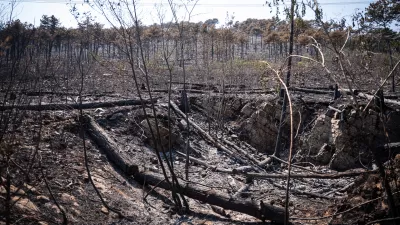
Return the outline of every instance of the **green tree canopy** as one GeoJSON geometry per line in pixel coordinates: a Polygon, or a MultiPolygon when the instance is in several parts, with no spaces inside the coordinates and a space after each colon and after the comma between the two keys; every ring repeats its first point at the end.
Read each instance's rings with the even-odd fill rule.
{"type": "Polygon", "coordinates": [[[377,1],[372,3],[366,8],[365,17],[365,22],[371,23],[379,27],[387,28],[391,23],[400,21],[400,2],[397,0],[379,0],[377,1]]]}

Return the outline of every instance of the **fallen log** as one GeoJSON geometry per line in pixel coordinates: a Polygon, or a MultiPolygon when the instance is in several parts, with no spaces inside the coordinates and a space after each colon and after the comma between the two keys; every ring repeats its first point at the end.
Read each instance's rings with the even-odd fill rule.
{"type": "MultiPolygon", "coordinates": [[[[40,111],[45,110],[64,110],[83,109],[104,108],[111,107],[124,106],[141,105],[142,101],[138,100],[118,100],[120,101],[102,102],[95,102],[79,104],[54,104],[32,105],[10,105],[0,106],[0,111],[11,110],[13,109],[24,110],[40,111]]],[[[152,101],[146,100],[145,101],[144,99],[143,104],[150,104],[151,102],[152,101]]],[[[158,99],[152,99],[155,103],[158,99]]]]}
{"type": "MultiPolygon", "coordinates": [[[[396,105],[400,106],[400,101],[393,100],[385,98],[384,97],[384,102],[389,104],[396,105]]],[[[360,92],[359,94],[358,92],[358,96],[362,98],[364,98],[370,100],[374,98],[374,96],[372,95],[360,92]]]]}
{"type": "Polygon", "coordinates": [[[41,91],[43,92],[37,91],[23,91],[19,93],[29,96],[36,96],[51,95],[68,96],[78,96],[79,94],[80,93],[70,92],[63,92],[45,91],[41,91]]]}
{"type": "MultiPolygon", "coordinates": [[[[236,211],[255,217],[261,220],[269,220],[281,223],[283,222],[284,214],[283,208],[276,207],[271,205],[267,205],[261,202],[259,206],[252,201],[246,200],[237,201],[231,199],[229,195],[210,190],[201,186],[187,184],[183,187],[180,187],[178,192],[188,197],[213,205],[221,207],[225,209],[236,211]]],[[[112,141],[104,131],[90,116],[85,116],[84,118],[87,130],[92,139],[105,153],[110,160],[127,175],[134,175],[134,180],[142,184],[147,184],[168,190],[172,190],[170,184],[166,181],[162,175],[150,172],[140,172],[137,165],[132,164],[128,158],[122,156],[116,143],[112,141]]],[[[185,183],[185,181],[179,179],[179,183],[185,183]]]]}
{"type": "Polygon", "coordinates": [[[272,162],[272,157],[268,157],[262,161],[257,165],[261,167],[262,167],[272,162]]]}
{"type": "MultiPolygon", "coordinates": [[[[203,94],[215,93],[222,94],[220,93],[231,94],[268,94],[275,93],[275,91],[265,90],[225,90],[224,93],[221,89],[221,91],[215,90],[206,90],[190,89],[186,89],[186,93],[203,94]]],[[[170,91],[167,89],[153,89],[152,92],[156,92],[167,93],[170,91]]],[[[172,92],[181,92],[184,90],[182,89],[173,89],[172,92]]]]}
{"type": "MultiPolygon", "coordinates": [[[[242,175],[248,178],[257,179],[287,179],[287,174],[275,174],[257,173],[247,172],[249,167],[240,167],[233,169],[228,169],[212,166],[201,160],[193,157],[189,155],[189,160],[193,162],[211,169],[213,171],[224,173],[242,175]]],[[[299,173],[301,174],[295,174],[291,173],[291,178],[300,179],[304,178],[307,179],[339,179],[345,177],[353,177],[358,176],[364,174],[373,173],[377,173],[376,169],[371,171],[354,171],[350,172],[328,173],[305,174],[299,173]]],[[[186,157],[186,155],[178,151],[177,154],[183,156],[181,157],[186,157]]],[[[271,157],[266,159],[273,159],[271,157]]]]}
{"type": "MultiPolygon", "coordinates": [[[[298,179],[302,178],[315,179],[338,179],[346,177],[355,177],[364,174],[372,173],[376,173],[379,171],[373,170],[369,171],[364,171],[344,172],[335,173],[317,174],[295,174],[291,173],[290,177],[293,178],[298,179]]],[[[254,179],[287,179],[287,174],[275,174],[255,173],[237,173],[254,179]]]]}
{"type": "MultiPolygon", "coordinates": [[[[242,159],[238,157],[230,150],[217,141],[211,136],[206,132],[199,126],[195,123],[192,120],[188,119],[189,124],[197,130],[200,134],[204,138],[213,144],[214,146],[228,154],[231,157],[238,161],[242,164],[246,164],[246,162],[242,159]]],[[[179,108],[176,104],[171,101],[170,100],[170,104],[176,113],[177,113],[184,118],[186,117],[185,115],[179,108]]]]}
{"type": "Polygon", "coordinates": [[[252,146],[246,142],[242,142],[248,149],[254,153],[258,153],[258,150],[256,149],[252,146]]]}
{"type": "MultiPolygon", "coordinates": [[[[205,187],[194,185],[188,184],[180,188],[179,192],[184,195],[190,198],[198,200],[202,202],[221,207],[228,210],[231,210],[249,215],[264,221],[265,220],[270,220],[279,223],[283,223],[284,217],[284,209],[279,207],[274,206],[267,204],[265,204],[261,201],[259,206],[250,200],[240,200],[240,201],[233,199],[227,194],[218,192],[205,187]]],[[[134,175],[134,180],[142,184],[148,184],[162,188],[168,190],[172,188],[165,180],[162,176],[154,173],[146,172],[139,172],[134,175]]],[[[179,183],[185,183],[182,179],[179,183]]]]}
{"type": "MultiPolygon", "coordinates": [[[[291,188],[290,191],[290,192],[295,194],[304,195],[316,198],[326,199],[330,200],[334,198],[328,196],[316,193],[308,192],[295,189],[291,188]]],[[[284,190],[286,189],[286,187],[282,185],[279,185],[273,182],[269,182],[274,186],[280,188],[284,190]]]]}
{"type": "Polygon", "coordinates": [[[83,119],[85,123],[85,127],[87,132],[90,137],[96,144],[106,155],[108,159],[121,169],[126,175],[132,175],[138,171],[138,166],[134,164],[134,163],[130,157],[124,154],[118,146],[108,135],[95,121],[91,116],[85,115],[83,119]]]}
{"type": "Polygon", "coordinates": [[[332,96],[334,92],[333,91],[323,90],[314,89],[302,88],[294,87],[290,87],[289,90],[294,91],[302,92],[306,93],[319,94],[332,94],[332,96]]]}
{"type": "Polygon", "coordinates": [[[242,186],[232,197],[234,199],[236,199],[245,192],[246,192],[251,188],[249,187],[253,184],[251,183],[252,182],[248,183],[242,186]]]}

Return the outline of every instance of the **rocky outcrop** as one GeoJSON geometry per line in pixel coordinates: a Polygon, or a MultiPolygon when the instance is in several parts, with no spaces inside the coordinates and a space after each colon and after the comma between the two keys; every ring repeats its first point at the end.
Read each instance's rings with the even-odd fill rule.
{"type": "MultiPolygon", "coordinates": [[[[254,147],[260,151],[268,153],[273,153],[275,145],[280,119],[282,107],[281,101],[276,96],[268,95],[263,98],[248,102],[241,110],[242,121],[240,128],[240,137],[245,140],[254,147]]],[[[288,112],[283,127],[282,143],[287,143],[290,132],[290,117],[288,112]]],[[[300,121],[300,117],[298,112],[306,113],[300,105],[294,104],[293,109],[294,111],[293,122],[295,128],[300,121]]]]}
{"type": "Polygon", "coordinates": [[[229,119],[233,119],[237,118],[245,100],[241,98],[228,96],[223,97],[221,96],[212,96],[208,98],[196,98],[194,101],[195,104],[200,106],[204,109],[205,109],[207,113],[214,118],[229,119]]]}
{"type": "Polygon", "coordinates": [[[328,164],[332,169],[343,170],[358,167],[360,163],[365,164],[371,162],[371,157],[370,150],[376,147],[380,143],[384,144],[383,130],[383,126],[377,113],[371,110],[366,115],[362,115],[362,111],[343,106],[339,109],[344,113],[335,112],[333,113],[328,111],[325,115],[319,115],[315,121],[309,134],[302,138],[301,149],[297,155],[307,156],[321,164],[328,164]]]}

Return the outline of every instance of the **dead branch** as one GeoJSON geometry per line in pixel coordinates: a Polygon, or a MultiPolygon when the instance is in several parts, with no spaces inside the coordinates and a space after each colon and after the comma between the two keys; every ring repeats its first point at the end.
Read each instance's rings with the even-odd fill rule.
{"type": "MultiPolygon", "coordinates": [[[[232,201],[228,195],[221,193],[214,192],[199,186],[187,184],[185,187],[181,187],[178,191],[185,196],[227,209],[247,214],[263,220],[267,219],[279,222],[283,222],[283,209],[269,205],[261,204],[257,205],[250,201],[232,201]]],[[[90,116],[84,116],[88,128],[90,136],[95,143],[102,148],[102,149],[119,168],[127,175],[134,175],[134,179],[138,182],[142,184],[158,185],[161,188],[168,190],[172,189],[171,185],[160,175],[148,172],[139,172],[137,165],[133,165],[126,162],[127,159],[124,158],[119,155],[118,147],[98,125],[94,121],[90,116]]],[[[179,181],[185,183],[182,179],[179,181]]]]}
{"type": "MultiPolygon", "coordinates": [[[[312,170],[305,167],[294,165],[292,164],[291,166],[295,168],[311,172],[313,173],[322,174],[321,172],[312,170]]],[[[266,159],[273,158],[278,161],[285,164],[287,164],[289,163],[273,155],[270,155],[269,158],[266,159]]],[[[272,161],[272,160],[273,159],[269,160],[272,161]]]]}
{"type": "MultiPolygon", "coordinates": [[[[377,173],[376,169],[371,171],[364,171],[344,172],[335,173],[319,174],[291,174],[291,178],[299,178],[318,179],[338,179],[346,177],[353,177],[358,176],[364,174],[373,173],[377,173]]],[[[287,174],[274,174],[254,173],[244,173],[240,175],[246,175],[244,176],[256,179],[268,179],[272,178],[279,179],[283,179],[287,178],[287,174]]]]}
{"type": "MultiPolygon", "coordinates": [[[[206,167],[218,172],[232,174],[239,174],[245,176],[249,178],[258,179],[283,179],[287,178],[287,174],[275,174],[257,173],[243,172],[241,167],[233,169],[226,169],[212,166],[201,160],[190,156],[190,160],[198,164],[206,167]]],[[[372,171],[362,171],[346,172],[334,173],[324,174],[320,173],[316,174],[291,174],[291,178],[299,179],[303,178],[314,179],[339,179],[345,177],[353,177],[368,173],[374,173],[378,172],[374,170],[372,171]]],[[[177,153],[183,157],[185,157],[185,154],[178,152],[177,153]]]]}
{"type": "MultiPolygon", "coordinates": [[[[360,92],[359,94],[358,92],[358,95],[359,97],[369,99],[367,100],[372,101],[374,99],[374,95],[372,95],[360,92]]],[[[391,100],[391,99],[384,98],[384,102],[386,103],[400,106],[400,101],[391,100]]],[[[369,104],[366,105],[369,106],[369,104]]]]}
{"type": "Polygon", "coordinates": [[[257,165],[261,162],[260,161],[256,159],[253,155],[250,154],[246,151],[241,148],[235,144],[229,141],[224,138],[222,138],[222,141],[234,148],[234,149],[242,154],[249,159],[254,163],[257,165]]]}
{"type": "Polygon", "coordinates": [[[272,162],[272,157],[268,157],[262,161],[257,165],[261,167],[262,167],[272,162]]]}
{"type": "MultiPolygon", "coordinates": [[[[399,64],[400,64],[400,60],[399,60],[388,75],[385,79],[377,89],[374,94],[375,95],[377,94],[380,89],[384,86],[387,81],[392,75],[393,73],[396,69],[399,64]]],[[[367,111],[366,110],[373,100],[374,99],[369,99],[369,101],[367,105],[364,109],[363,111],[367,111]]]]}
{"type": "MultiPolygon", "coordinates": [[[[6,105],[0,106],[0,111],[11,110],[15,109],[20,110],[30,110],[34,111],[53,110],[64,110],[83,109],[104,108],[111,107],[124,106],[141,105],[143,101],[137,100],[119,100],[121,101],[102,102],[78,104],[52,104],[30,105],[6,105]]],[[[143,103],[148,104],[152,102],[148,100],[144,100],[143,103]]],[[[155,103],[158,99],[152,99],[155,103]]]]}
{"type": "MultiPolygon", "coordinates": [[[[309,196],[311,197],[325,199],[332,199],[332,197],[329,197],[325,195],[315,193],[307,192],[296,189],[290,188],[290,192],[293,193],[301,195],[309,196]]],[[[280,188],[284,190],[286,190],[286,187],[282,185],[277,184],[273,182],[269,182],[274,186],[280,188]]]]}
{"type": "MultiPolygon", "coordinates": [[[[383,196],[381,197],[380,197],[363,202],[351,208],[341,212],[338,212],[328,216],[319,217],[315,218],[289,218],[292,220],[312,220],[319,220],[328,219],[332,217],[340,215],[353,211],[353,210],[368,204],[372,202],[376,201],[385,197],[387,196],[383,196]]],[[[393,195],[399,194],[400,192],[400,191],[393,193],[393,195]]]]}
{"type": "Polygon", "coordinates": [[[118,146],[108,135],[95,121],[91,116],[85,115],[84,117],[85,127],[88,134],[94,142],[98,145],[100,149],[102,149],[109,159],[111,161],[119,167],[124,173],[128,175],[132,175],[138,170],[138,166],[134,164],[132,160],[129,156],[123,155],[123,153],[118,146]]]}
{"type": "MultiPolygon", "coordinates": [[[[260,205],[257,205],[253,202],[249,200],[242,200],[238,201],[231,198],[229,195],[205,188],[200,186],[188,184],[180,189],[180,193],[186,196],[209,204],[214,205],[221,207],[225,209],[243,213],[252,216],[261,220],[269,220],[277,222],[282,223],[284,218],[284,209],[262,203],[262,201],[260,205]]],[[[163,177],[157,174],[148,172],[139,172],[134,175],[134,180],[142,184],[147,184],[154,185],[158,184],[158,188],[159,187],[170,191],[171,187],[167,182],[163,181],[163,177]]]]}
{"type": "Polygon", "coordinates": [[[302,88],[294,87],[290,87],[289,90],[294,91],[302,92],[306,93],[319,94],[331,94],[335,93],[333,91],[323,90],[314,89],[302,88]]]}
{"type": "Polygon", "coordinates": [[[248,191],[250,187],[252,184],[252,182],[251,182],[249,183],[248,183],[242,186],[232,197],[233,199],[237,199],[239,195],[240,195],[244,192],[248,191]]]}
{"type": "MultiPolygon", "coordinates": [[[[222,168],[214,166],[212,166],[201,160],[191,156],[189,156],[189,160],[199,165],[206,166],[204,167],[209,168],[213,171],[215,171],[223,173],[229,173],[234,174],[233,170],[229,169],[222,168]]],[[[182,153],[178,151],[176,151],[177,154],[183,157],[186,157],[186,154],[182,153]]]]}
{"type": "MultiPolygon", "coordinates": [[[[236,160],[242,164],[246,164],[246,162],[242,159],[238,157],[230,150],[217,141],[206,132],[199,126],[195,123],[192,120],[188,119],[188,122],[199,132],[201,136],[207,140],[219,149],[223,151],[236,160]]],[[[185,118],[185,114],[180,110],[176,104],[171,101],[170,100],[170,104],[176,113],[177,112],[181,117],[185,118]]]]}
{"type": "Polygon", "coordinates": [[[366,223],[366,225],[375,224],[379,223],[380,224],[383,222],[396,221],[400,221],[400,217],[396,217],[394,218],[389,218],[381,219],[373,221],[366,223]]]}

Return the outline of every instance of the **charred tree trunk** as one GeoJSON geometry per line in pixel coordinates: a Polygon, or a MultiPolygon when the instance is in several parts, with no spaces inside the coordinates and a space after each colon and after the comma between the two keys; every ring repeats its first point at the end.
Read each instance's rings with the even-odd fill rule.
{"type": "MultiPolygon", "coordinates": [[[[78,104],[58,104],[36,105],[10,105],[0,106],[0,111],[11,110],[11,109],[26,110],[38,111],[41,110],[63,110],[84,109],[88,109],[106,107],[126,106],[135,105],[141,105],[142,103],[140,100],[119,100],[121,101],[107,102],[92,103],[78,104]]],[[[144,103],[148,104],[152,102],[146,100],[144,103]]]]}
{"type": "MultiPolygon", "coordinates": [[[[247,200],[239,200],[232,199],[229,195],[211,190],[202,186],[186,184],[186,186],[179,189],[180,193],[186,196],[200,201],[206,203],[249,215],[264,221],[269,220],[280,223],[282,223],[284,218],[284,210],[281,208],[264,204],[261,200],[259,204],[257,204],[253,201],[247,200]]],[[[171,185],[166,181],[162,175],[148,172],[140,172],[137,165],[133,165],[128,158],[122,157],[118,154],[122,151],[118,151],[118,147],[106,133],[97,124],[91,117],[87,116],[84,118],[88,134],[96,144],[105,152],[109,159],[125,173],[128,175],[133,175],[135,180],[141,184],[147,184],[168,190],[172,189],[171,185]]],[[[186,181],[180,180],[181,184],[186,181]]]]}
{"type": "MultiPolygon", "coordinates": [[[[223,193],[216,192],[200,186],[189,184],[181,188],[181,193],[186,196],[200,201],[211,205],[215,205],[221,207],[225,209],[231,210],[249,215],[264,221],[269,220],[276,222],[281,223],[283,222],[284,214],[284,209],[270,205],[266,205],[261,200],[259,205],[252,201],[246,200],[240,200],[240,201],[233,199],[228,195],[223,193]]],[[[161,188],[168,190],[171,189],[170,185],[164,180],[162,176],[152,173],[146,172],[141,173],[136,173],[134,176],[134,180],[142,184],[149,184],[154,186],[156,185],[161,188]]],[[[183,183],[185,181],[180,181],[183,183]]]]}

